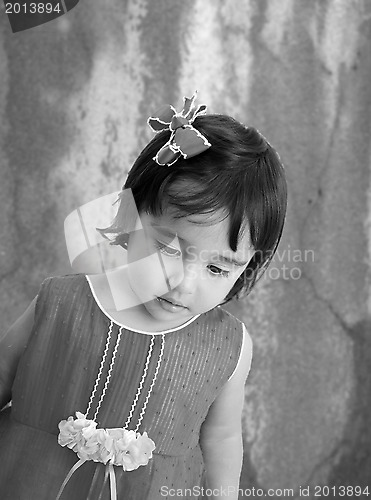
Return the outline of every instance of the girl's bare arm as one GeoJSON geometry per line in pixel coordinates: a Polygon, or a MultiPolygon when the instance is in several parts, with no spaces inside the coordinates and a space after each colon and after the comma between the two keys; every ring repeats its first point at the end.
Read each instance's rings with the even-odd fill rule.
{"type": "Polygon", "coordinates": [[[243,453],[241,420],[245,391],[245,382],[251,365],[252,349],[251,338],[246,334],[239,362],[234,374],[224,387],[221,393],[214,402],[202,427],[200,442],[204,458],[208,488],[215,491],[213,498],[220,499],[237,500],[243,453]]]}
{"type": "Polygon", "coordinates": [[[19,360],[27,345],[29,337],[31,333],[34,322],[34,314],[36,301],[36,297],[23,314],[6,332],[0,335],[0,411],[11,399],[11,390],[15,376],[19,360]]]}

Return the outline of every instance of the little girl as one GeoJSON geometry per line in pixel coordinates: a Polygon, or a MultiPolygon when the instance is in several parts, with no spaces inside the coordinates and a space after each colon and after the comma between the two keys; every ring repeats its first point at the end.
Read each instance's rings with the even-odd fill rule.
{"type": "Polygon", "coordinates": [[[244,385],[251,363],[251,342],[243,324],[219,306],[249,291],[271,260],[281,237],[286,209],[286,185],[283,168],[277,153],[257,130],[242,125],[228,116],[205,114],[205,106],[194,107],[195,96],[186,100],[180,114],[168,105],[148,121],[157,134],[141,153],[131,169],[121,195],[117,215],[111,226],[99,231],[127,256],[127,265],[110,272],[88,275],[84,273],[46,279],[28,309],[0,340],[0,453],[0,499],[5,500],[102,500],[106,499],[141,500],[212,498],[237,499],[242,459],[241,415],[244,399],[244,385]],[[137,220],[130,219],[124,193],[129,193],[135,201],[137,220]]]}

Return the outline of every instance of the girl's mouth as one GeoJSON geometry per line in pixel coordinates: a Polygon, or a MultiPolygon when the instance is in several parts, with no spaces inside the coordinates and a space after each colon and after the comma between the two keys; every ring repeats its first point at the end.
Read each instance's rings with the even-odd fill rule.
{"type": "Polygon", "coordinates": [[[187,307],[180,303],[173,301],[169,299],[166,299],[162,297],[157,297],[157,300],[162,308],[170,312],[176,312],[182,310],[187,309],[187,307]]]}

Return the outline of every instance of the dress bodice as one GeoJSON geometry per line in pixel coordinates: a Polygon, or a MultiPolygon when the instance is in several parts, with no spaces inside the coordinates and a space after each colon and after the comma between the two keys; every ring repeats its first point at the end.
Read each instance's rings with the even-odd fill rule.
{"type": "MultiPolygon", "coordinates": [[[[157,463],[166,459],[182,465],[182,472],[171,465],[174,480],[179,481],[187,468],[197,467],[197,478],[202,470],[202,456],[199,449],[199,436],[201,427],[211,405],[236,368],[242,344],[242,323],[221,308],[216,308],[175,329],[155,335],[138,333],[114,322],[98,307],[84,274],[45,279],[41,287],[36,304],[34,325],[29,343],[19,365],[13,388],[12,422],[19,424],[17,433],[27,435],[30,428],[41,436],[46,436],[49,468],[53,468],[53,454],[58,457],[58,468],[68,454],[64,468],[57,476],[62,478],[77,458],[71,450],[62,448],[57,444],[58,422],[78,412],[85,413],[90,406],[88,418],[93,418],[99,404],[96,420],[99,427],[120,427],[129,422],[128,429],[136,429],[141,432],[146,431],[156,446],[153,462],[133,472],[117,474],[118,489],[140,475],[150,482],[148,498],[163,498],[158,492],[159,484],[165,480],[157,463]],[[115,360],[107,383],[110,366],[109,361],[116,349],[115,360]],[[102,366],[102,357],[106,354],[107,363],[102,366]],[[99,370],[102,375],[96,385],[99,370]]],[[[188,472],[188,477],[181,480],[186,483],[195,478],[188,472]]],[[[142,497],[133,495],[123,498],[147,498],[142,491],[142,497]]],[[[33,476],[39,470],[33,462],[33,476]]],[[[88,474],[87,469],[74,475],[88,474]]],[[[6,481],[12,475],[9,469],[6,481]]]]}

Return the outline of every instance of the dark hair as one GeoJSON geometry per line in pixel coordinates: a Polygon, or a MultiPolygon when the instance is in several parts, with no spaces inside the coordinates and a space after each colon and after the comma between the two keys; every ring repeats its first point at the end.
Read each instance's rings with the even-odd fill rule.
{"type": "MultiPolygon", "coordinates": [[[[173,166],[159,166],[153,159],[161,147],[169,140],[170,132],[166,130],[157,134],[139,155],[129,173],[123,189],[131,189],[139,213],[144,211],[153,215],[159,215],[169,206],[176,209],[177,216],[182,217],[194,214],[206,214],[221,210],[226,211],[230,218],[229,235],[229,247],[235,252],[246,221],[249,225],[250,237],[255,253],[244,272],[238,279],[225,299],[224,303],[249,291],[268,266],[276,250],[282,234],[286,210],[287,192],[284,170],[279,157],[275,150],[255,128],[244,126],[229,116],[209,114],[198,116],[193,123],[194,127],[209,140],[212,146],[200,154],[188,159],[180,157],[173,166]],[[187,189],[179,189],[185,180],[187,184],[187,189]]],[[[102,230],[103,234],[116,233],[118,239],[124,230],[123,225],[125,207],[120,206],[115,220],[110,228],[102,230]]]]}

